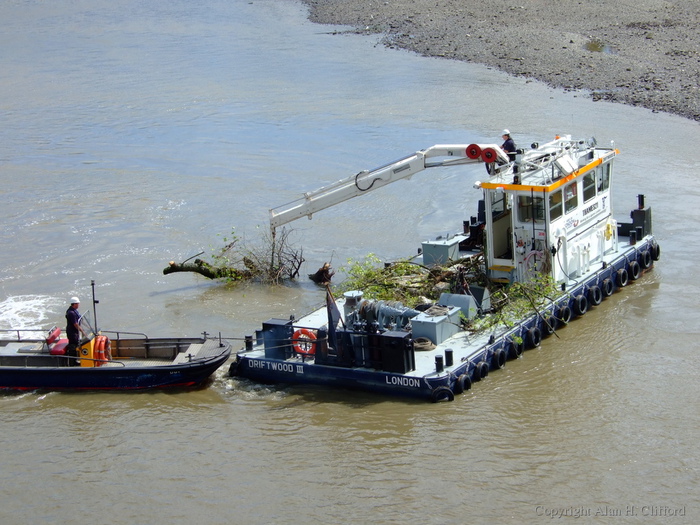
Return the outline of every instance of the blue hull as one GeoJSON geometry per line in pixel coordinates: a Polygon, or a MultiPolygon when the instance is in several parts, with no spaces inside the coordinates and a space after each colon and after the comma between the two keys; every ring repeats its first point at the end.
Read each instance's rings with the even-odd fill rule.
{"type": "Polygon", "coordinates": [[[660,253],[658,246],[652,236],[648,236],[622,253],[599,270],[589,274],[574,286],[570,287],[556,300],[520,321],[516,325],[493,336],[465,352],[458,362],[450,362],[445,354],[444,369],[416,370],[406,373],[393,373],[365,367],[330,366],[307,361],[299,356],[284,359],[268,358],[259,350],[239,352],[228,374],[267,384],[307,384],[367,391],[386,395],[421,398],[434,401],[451,400],[493,371],[504,367],[507,360],[519,357],[524,349],[537,347],[543,339],[585,313],[652,268],[660,253]]]}
{"type": "Polygon", "coordinates": [[[133,368],[110,368],[106,367],[94,368],[68,367],[0,367],[0,389],[9,390],[136,390],[195,387],[203,383],[228,359],[230,351],[213,358],[184,364],[133,368]]]}

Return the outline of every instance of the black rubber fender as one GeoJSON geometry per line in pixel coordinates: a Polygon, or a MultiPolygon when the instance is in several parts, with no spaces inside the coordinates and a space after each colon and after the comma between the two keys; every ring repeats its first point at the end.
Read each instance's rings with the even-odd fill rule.
{"type": "Polygon", "coordinates": [[[536,347],[540,345],[542,337],[542,333],[538,326],[533,326],[527,330],[526,337],[526,341],[527,347],[531,349],[536,347]]]}
{"type": "Polygon", "coordinates": [[[603,299],[603,295],[602,291],[600,287],[596,285],[589,287],[588,294],[588,302],[593,306],[597,306],[601,304],[603,299]]]}
{"type": "Polygon", "coordinates": [[[557,320],[555,316],[550,314],[543,318],[542,327],[542,335],[545,337],[552,335],[556,331],[557,327],[557,320]]]}
{"type": "Polygon", "coordinates": [[[647,269],[651,267],[652,263],[652,256],[650,252],[650,250],[643,250],[639,255],[639,264],[641,265],[642,269],[647,269]]]}
{"type": "Polygon", "coordinates": [[[492,367],[501,369],[505,368],[506,364],[507,358],[506,352],[502,349],[497,349],[494,353],[492,357],[492,367]]]}
{"type": "Polygon", "coordinates": [[[572,316],[572,312],[571,308],[567,305],[562,305],[558,310],[557,314],[557,318],[558,322],[564,324],[568,324],[571,320],[572,316]]]}
{"type": "Polygon", "coordinates": [[[611,296],[614,292],[614,284],[612,280],[608,278],[605,278],[601,284],[601,289],[604,297],[606,298],[611,296]]]}
{"type": "Polygon", "coordinates": [[[657,244],[657,243],[653,243],[651,247],[651,254],[653,261],[658,261],[660,257],[661,251],[660,245],[657,244]]]}
{"type": "Polygon", "coordinates": [[[631,261],[629,265],[629,276],[632,281],[639,279],[642,273],[642,269],[640,263],[635,260],[636,261],[631,261]]]}
{"type": "Polygon", "coordinates": [[[432,390],[431,395],[431,400],[435,403],[443,401],[454,401],[454,392],[448,387],[443,385],[439,386],[432,390]]]}
{"type": "Polygon", "coordinates": [[[621,288],[627,285],[629,281],[629,276],[627,270],[624,268],[620,268],[616,273],[616,278],[615,276],[617,286],[621,288]]]}
{"type": "Polygon", "coordinates": [[[472,385],[471,379],[469,375],[465,373],[460,375],[455,382],[454,390],[454,394],[461,394],[471,389],[472,385]]]}
{"type": "Polygon", "coordinates": [[[511,340],[505,346],[507,347],[507,351],[509,359],[516,359],[522,356],[524,348],[523,342],[519,343],[511,340]]]}
{"type": "Polygon", "coordinates": [[[584,294],[578,294],[574,299],[573,307],[574,311],[577,316],[583,316],[587,312],[588,308],[588,300],[584,294]]]}
{"type": "Polygon", "coordinates": [[[236,359],[230,364],[228,372],[228,376],[230,377],[234,377],[238,375],[238,371],[239,361],[236,359]]]}
{"type": "Polygon", "coordinates": [[[485,379],[488,375],[489,371],[489,364],[485,361],[480,361],[476,366],[474,377],[475,380],[478,381],[485,379]]]}

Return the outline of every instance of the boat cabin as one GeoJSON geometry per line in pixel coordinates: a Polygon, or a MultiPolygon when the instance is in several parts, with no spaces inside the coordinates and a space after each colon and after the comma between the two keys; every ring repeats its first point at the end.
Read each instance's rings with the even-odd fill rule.
{"type": "Polygon", "coordinates": [[[612,164],[618,150],[595,148],[595,141],[573,141],[567,136],[541,146],[533,144],[531,150],[517,154],[514,162],[495,167],[488,181],[476,184],[484,190],[485,226],[485,255],[488,272],[491,280],[510,283],[529,281],[537,274],[551,275],[556,283],[564,283],[585,274],[593,263],[602,261],[603,255],[617,247],[617,227],[612,215],[611,188],[612,164]]]}

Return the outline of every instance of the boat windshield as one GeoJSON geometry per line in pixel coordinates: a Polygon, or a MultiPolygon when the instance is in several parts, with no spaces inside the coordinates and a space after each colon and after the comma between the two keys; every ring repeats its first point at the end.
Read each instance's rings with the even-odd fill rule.
{"type": "Polygon", "coordinates": [[[80,322],[81,327],[84,331],[88,339],[92,339],[95,335],[95,331],[93,327],[92,313],[93,312],[89,311],[81,315],[80,322]]]}

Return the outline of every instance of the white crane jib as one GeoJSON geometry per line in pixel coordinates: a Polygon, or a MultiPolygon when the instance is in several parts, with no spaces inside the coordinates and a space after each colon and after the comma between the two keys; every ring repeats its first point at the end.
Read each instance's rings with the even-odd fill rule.
{"type": "Polygon", "coordinates": [[[311,219],[312,214],[398,180],[405,179],[427,168],[452,166],[482,162],[509,162],[508,155],[496,144],[457,144],[455,145],[435,145],[390,163],[368,171],[362,171],[354,175],[308,193],[299,199],[270,210],[270,226],[273,231],[278,227],[305,216],[311,219]]]}

